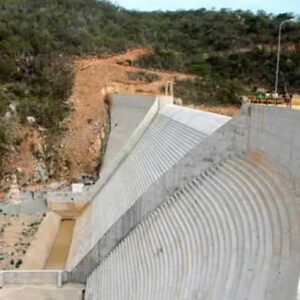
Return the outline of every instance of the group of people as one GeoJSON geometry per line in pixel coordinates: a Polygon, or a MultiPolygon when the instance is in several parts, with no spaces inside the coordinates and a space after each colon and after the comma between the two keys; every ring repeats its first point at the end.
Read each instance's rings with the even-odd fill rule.
{"type": "Polygon", "coordinates": [[[264,102],[267,104],[270,103],[275,102],[275,104],[278,104],[280,99],[282,99],[284,103],[290,106],[291,106],[293,97],[293,95],[294,94],[285,92],[285,91],[280,94],[274,92],[274,93],[267,91],[266,93],[260,92],[259,91],[256,95],[256,99],[259,103],[264,102]]]}

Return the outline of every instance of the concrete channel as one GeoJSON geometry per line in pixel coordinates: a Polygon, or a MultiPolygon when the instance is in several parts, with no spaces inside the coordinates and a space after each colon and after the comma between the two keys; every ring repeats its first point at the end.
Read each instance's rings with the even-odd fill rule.
{"type": "Polygon", "coordinates": [[[75,223],[75,220],[62,220],[56,237],[51,251],[46,265],[45,269],[52,270],[64,269],[66,262],[72,238],[73,231],[75,223]]]}

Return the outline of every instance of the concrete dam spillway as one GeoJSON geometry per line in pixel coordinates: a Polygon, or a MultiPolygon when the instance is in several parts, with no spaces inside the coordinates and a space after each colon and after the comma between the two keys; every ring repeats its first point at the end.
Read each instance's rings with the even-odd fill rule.
{"type": "Polygon", "coordinates": [[[72,237],[73,229],[75,224],[75,220],[62,220],[56,237],[46,265],[45,269],[64,269],[66,262],[72,237]]]}
{"type": "Polygon", "coordinates": [[[88,193],[73,198],[75,203],[88,203],[73,225],[68,222],[62,224],[48,261],[50,270],[20,271],[0,271],[0,286],[23,283],[32,284],[49,283],[64,287],[71,283],[82,284],[85,290],[84,300],[113,300],[134,299],[138,300],[199,299],[223,300],[297,299],[300,260],[299,223],[300,195],[300,139],[298,133],[300,129],[300,113],[294,110],[269,106],[244,105],[239,116],[232,118],[174,105],[172,97],[113,95],[111,112],[111,132],[99,179],[88,193]],[[68,233],[73,230],[72,241],[64,238],[64,230],[68,233]],[[63,239],[63,256],[55,254],[63,239]]]}

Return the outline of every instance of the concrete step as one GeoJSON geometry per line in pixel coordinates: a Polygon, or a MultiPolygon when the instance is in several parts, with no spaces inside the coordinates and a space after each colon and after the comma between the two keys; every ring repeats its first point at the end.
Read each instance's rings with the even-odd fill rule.
{"type": "Polygon", "coordinates": [[[256,299],[291,299],[295,296],[298,277],[299,250],[297,216],[291,192],[287,184],[282,184],[282,179],[274,166],[261,156],[259,160],[253,155],[238,156],[228,159],[204,172],[178,191],[131,232],[126,238],[94,271],[88,278],[87,285],[86,300],[97,299],[210,299],[256,299]]]}

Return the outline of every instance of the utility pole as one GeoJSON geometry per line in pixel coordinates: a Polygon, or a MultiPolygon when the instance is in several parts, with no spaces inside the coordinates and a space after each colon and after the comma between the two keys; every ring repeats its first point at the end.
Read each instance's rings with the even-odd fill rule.
{"type": "Polygon", "coordinates": [[[279,73],[280,61],[281,43],[281,36],[282,26],[286,23],[292,20],[292,18],[290,19],[288,19],[281,22],[279,27],[278,42],[277,59],[276,73],[275,90],[275,95],[278,95],[278,87],[279,73]]]}

